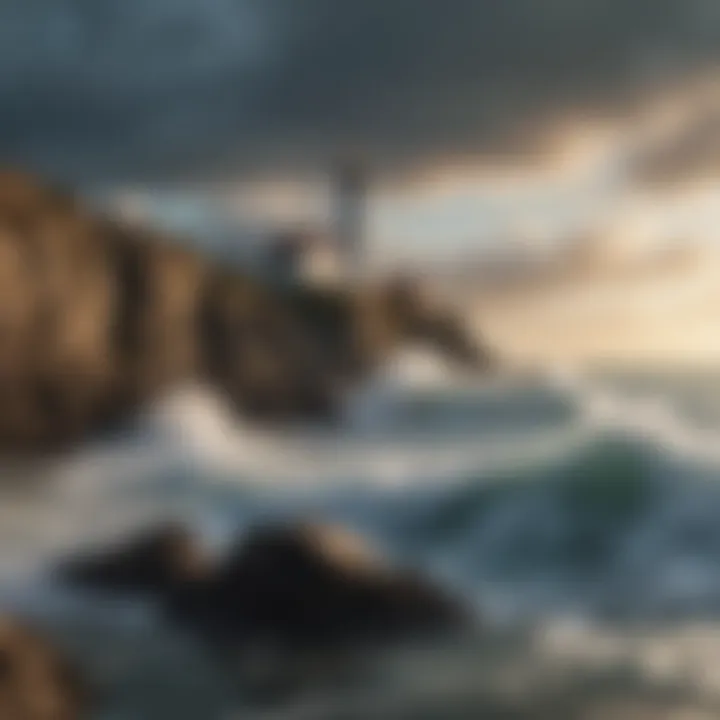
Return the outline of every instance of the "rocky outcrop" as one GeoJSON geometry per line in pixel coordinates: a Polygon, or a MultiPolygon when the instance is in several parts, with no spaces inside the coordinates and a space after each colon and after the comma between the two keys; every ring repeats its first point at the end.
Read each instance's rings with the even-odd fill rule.
{"type": "Polygon", "coordinates": [[[214,563],[198,562],[197,542],[187,530],[163,527],[93,556],[62,565],[57,575],[71,587],[153,602],[171,627],[199,642],[230,671],[245,691],[276,699],[282,694],[300,692],[313,686],[358,679],[376,653],[412,641],[452,637],[472,628],[472,617],[463,604],[421,573],[392,566],[368,546],[365,540],[340,527],[308,523],[291,523],[257,527],[242,538],[234,549],[214,563]]]}
{"type": "Polygon", "coordinates": [[[263,410],[278,417],[297,409],[298,414],[309,414],[299,395],[319,395],[320,378],[303,377],[302,393],[298,368],[302,365],[301,349],[294,347],[292,357],[278,357],[267,327],[288,325],[290,316],[267,288],[238,272],[230,277],[208,266],[202,259],[157,235],[88,214],[72,197],[38,184],[23,175],[0,173],[0,450],[6,454],[63,448],[119,422],[164,390],[184,380],[206,379],[226,393],[241,411],[263,410]],[[285,399],[272,408],[272,391],[285,399]]]}
{"type": "Polygon", "coordinates": [[[11,618],[3,616],[0,620],[0,717],[4,720],[78,720],[86,716],[87,693],[75,670],[68,661],[52,644],[25,625],[11,618]]]}
{"type": "Polygon", "coordinates": [[[221,565],[209,582],[175,588],[165,601],[167,612],[174,621],[198,633],[212,643],[222,646],[229,644],[248,647],[267,646],[291,651],[319,649],[353,649],[383,646],[393,642],[459,630],[469,618],[461,604],[421,574],[393,567],[369,548],[365,540],[340,527],[317,524],[290,524],[255,528],[238,546],[221,565]]]}
{"type": "Polygon", "coordinates": [[[135,596],[155,596],[165,593],[168,588],[208,577],[213,567],[210,559],[194,534],[186,527],[177,523],[169,523],[141,533],[114,546],[96,553],[80,555],[60,564],[53,571],[53,575],[62,582],[68,585],[109,594],[131,594],[135,596]]]}
{"type": "Polygon", "coordinates": [[[457,365],[477,371],[486,372],[496,366],[492,352],[475,338],[460,318],[434,299],[427,296],[421,284],[408,278],[397,279],[353,291],[336,287],[319,287],[299,285],[285,290],[284,297],[301,326],[337,374],[352,382],[360,379],[396,350],[407,344],[423,345],[438,351],[457,365]]]}
{"type": "Polygon", "coordinates": [[[0,175],[0,300],[0,446],[5,452],[59,448],[111,423],[163,385],[194,371],[193,318],[205,269],[198,260],[154,238],[139,237],[120,226],[85,213],[72,199],[18,175],[0,175]]]}
{"type": "Polygon", "coordinates": [[[378,646],[405,639],[445,633],[463,628],[470,618],[461,604],[422,574],[392,566],[362,538],[341,527],[317,523],[290,523],[260,526],[251,531],[223,558],[211,564],[190,531],[180,526],[162,526],[99,553],[62,564],[55,575],[71,586],[122,595],[149,598],[158,601],[169,619],[214,646],[243,648],[263,646],[282,647],[288,651],[319,648],[356,648],[378,646]]]}
{"type": "Polygon", "coordinates": [[[251,275],[210,266],[198,256],[163,237],[89,213],[71,196],[14,173],[0,173],[0,452],[5,454],[54,450],[67,447],[125,419],[162,392],[185,380],[204,380],[220,390],[241,413],[263,420],[328,419],[337,415],[341,395],[391,349],[408,340],[429,342],[465,363],[482,366],[488,356],[474,345],[455,319],[425,302],[411,285],[402,283],[358,292],[273,285],[251,275]]]}

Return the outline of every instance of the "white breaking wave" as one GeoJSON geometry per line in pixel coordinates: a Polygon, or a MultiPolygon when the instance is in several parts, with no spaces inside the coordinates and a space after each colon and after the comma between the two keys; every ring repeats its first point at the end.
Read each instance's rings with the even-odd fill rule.
{"type": "MultiPolygon", "coordinates": [[[[83,617],[85,607],[47,584],[41,570],[60,553],[167,515],[185,517],[220,546],[235,532],[259,518],[303,516],[337,520],[366,531],[390,552],[426,567],[476,601],[489,617],[512,628],[530,617],[543,624],[535,654],[522,660],[537,667],[576,662],[591,667],[628,658],[647,675],[662,670],[670,683],[685,673],[707,696],[716,697],[720,684],[707,674],[714,657],[684,621],[712,628],[720,610],[720,386],[707,379],[588,377],[569,368],[477,380],[459,378],[431,357],[410,353],[395,359],[354,400],[346,426],[330,431],[293,428],[269,433],[238,421],[220,399],[201,387],[183,388],[150,408],[124,436],[84,448],[51,469],[52,483],[24,493],[8,494],[0,508],[0,599],[6,607],[30,608],[62,625],[68,614],[83,617]],[[643,642],[602,625],[616,617],[634,621],[652,618],[659,624],[643,642]],[[576,618],[581,629],[570,632],[567,618],[576,618]]],[[[142,629],[144,617],[109,607],[106,615],[142,629]]]]}

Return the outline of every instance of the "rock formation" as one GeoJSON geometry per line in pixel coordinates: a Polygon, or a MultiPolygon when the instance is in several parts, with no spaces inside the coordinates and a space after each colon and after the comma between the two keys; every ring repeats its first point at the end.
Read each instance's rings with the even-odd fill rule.
{"type": "Polygon", "coordinates": [[[196,634],[211,645],[236,647],[266,645],[294,649],[365,647],[462,628],[468,617],[462,605],[430,580],[417,573],[391,566],[360,537],[338,526],[310,523],[292,523],[260,526],[250,531],[225,558],[211,564],[190,531],[177,525],[163,526],[93,555],[61,564],[56,576],[71,586],[127,596],[150,598],[158,601],[170,620],[196,634]]]}
{"type": "Polygon", "coordinates": [[[197,631],[213,644],[225,645],[281,647],[288,651],[323,649],[368,649],[399,641],[461,629],[468,618],[461,604],[428,579],[417,573],[393,567],[369,548],[365,540],[340,527],[317,524],[289,524],[258,527],[243,539],[208,582],[177,587],[165,601],[168,614],[177,622],[197,631]]]}
{"type": "Polygon", "coordinates": [[[424,345],[441,352],[448,359],[461,366],[483,372],[490,370],[495,362],[491,352],[472,336],[461,320],[441,304],[426,296],[421,285],[406,277],[351,292],[343,288],[300,285],[285,290],[285,298],[299,323],[337,375],[355,383],[373,369],[393,352],[406,344],[424,345]]]}
{"type": "Polygon", "coordinates": [[[340,527],[317,524],[293,523],[261,526],[249,532],[225,557],[214,563],[198,562],[197,543],[186,529],[162,527],[90,557],[63,564],[56,575],[72,587],[152,601],[170,626],[198,641],[228,669],[245,690],[277,698],[279,693],[295,693],[315,685],[355,679],[375,653],[410,641],[448,637],[472,628],[471,616],[463,604],[421,573],[391,566],[361,538],[340,527]]]}
{"type": "Polygon", "coordinates": [[[0,173],[0,452],[4,455],[62,449],[127,419],[145,403],[184,380],[203,380],[221,391],[241,413],[267,421],[335,418],[343,390],[362,376],[394,346],[409,339],[430,342],[465,362],[482,365],[487,356],[475,346],[454,319],[421,302],[410,286],[401,284],[367,291],[323,290],[303,286],[277,287],[249,274],[212,266],[167,238],[88,213],[73,196],[40,184],[21,174],[0,173]]]}

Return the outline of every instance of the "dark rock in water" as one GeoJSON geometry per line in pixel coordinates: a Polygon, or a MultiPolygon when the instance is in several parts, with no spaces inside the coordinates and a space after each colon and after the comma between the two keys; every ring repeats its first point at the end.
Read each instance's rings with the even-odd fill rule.
{"type": "Polygon", "coordinates": [[[66,659],[46,640],[29,628],[8,617],[0,617],[0,719],[5,720],[76,720],[86,716],[87,694],[79,677],[66,659]]]}
{"type": "Polygon", "coordinates": [[[87,558],[76,559],[58,569],[59,577],[70,584],[121,596],[135,596],[154,601],[170,625],[187,634],[211,651],[246,691],[275,701],[319,685],[353,682],[361,676],[374,653],[409,641],[447,638],[472,627],[471,615],[463,604],[427,578],[415,572],[391,567],[360,538],[341,528],[316,524],[292,524],[256,528],[222,561],[209,564],[186,529],[169,525],[87,558]]]}
{"type": "Polygon", "coordinates": [[[183,525],[169,524],[142,534],[116,546],[85,557],[75,558],[61,565],[55,573],[60,580],[72,586],[114,594],[128,594],[155,597],[166,592],[173,586],[204,577],[211,572],[211,564],[195,536],[183,525]]]}
{"type": "Polygon", "coordinates": [[[351,650],[386,646],[393,642],[450,633],[467,626],[469,615],[461,604],[428,579],[412,572],[392,568],[371,552],[361,539],[342,529],[323,525],[292,525],[256,529],[219,568],[212,580],[176,591],[166,598],[166,611],[173,620],[192,629],[219,646],[255,647],[263,646],[284,648],[288,650],[341,649],[351,650]]]}
{"type": "Polygon", "coordinates": [[[0,454],[11,455],[57,451],[121,424],[154,398],[184,382],[205,382],[227,397],[239,413],[265,421],[335,420],[345,392],[397,346],[408,341],[428,343],[467,365],[483,367],[488,356],[459,324],[428,301],[413,283],[405,281],[374,288],[325,290],[299,285],[286,286],[209,264],[169,238],[90,213],[74,198],[17,173],[0,173],[0,454]]]}

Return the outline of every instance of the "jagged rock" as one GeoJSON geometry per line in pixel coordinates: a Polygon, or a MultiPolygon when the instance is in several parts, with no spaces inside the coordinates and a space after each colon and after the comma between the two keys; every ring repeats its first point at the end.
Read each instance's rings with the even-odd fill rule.
{"type": "Polygon", "coordinates": [[[399,278],[392,281],[354,291],[336,287],[297,286],[286,290],[287,301],[298,321],[320,349],[323,356],[339,375],[351,381],[359,380],[395,351],[409,343],[423,345],[439,351],[452,361],[464,367],[484,371],[491,369],[495,361],[490,351],[475,339],[459,318],[425,295],[420,285],[408,279],[399,278]]]}
{"type": "Polygon", "coordinates": [[[54,575],[69,585],[122,595],[131,594],[155,598],[165,607],[171,619],[197,629],[236,644],[264,642],[289,646],[369,645],[460,628],[469,619],[462,605],[427,578],[418,573],[393,567],[361,537],[338,526],[308,523],[261,526],[251,531],[221,561],[211,561],[192,532],[186,527],[173,523],[154,528],[110,547],[60,563],[54,575]]]}
{"type": "Polygon", "coordinates": [[[363,539],[339,527],[316,524],[292,524],[256,528],[248,535],[220,566],[209,582],[174,589],[165,601],[168,614],[175,621],[197,631],[212,643],[252,647],[265,646],[284,648],[289,651],[326,648],[353,649],[383,646],[393,642],[459,630],[470,619],[462,604],[429,579],[417,573],[393,567],[371,550],[363,539]]]}
{"type": "Polygon", "coordinates": [[[314,685],[357,678],[374,653],[407,642],[451,637],[472,627],[471,615],[462,603],[421,573],[391,566],[361,538],[340,527],[318,524],[263,525],[249,532],[225,558],[211,564],[197,552],[197,543],[187,529],[165,526],[93,555],[61,565],[56,575],[68,583],[120,596],[140,597],[153,601],[170,626],[198,641],[233,674],[245,690],[270,694],[294,693],[314,685]]]}

